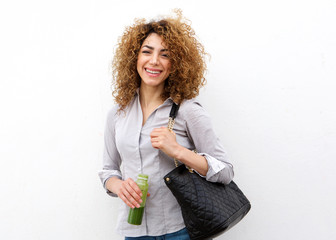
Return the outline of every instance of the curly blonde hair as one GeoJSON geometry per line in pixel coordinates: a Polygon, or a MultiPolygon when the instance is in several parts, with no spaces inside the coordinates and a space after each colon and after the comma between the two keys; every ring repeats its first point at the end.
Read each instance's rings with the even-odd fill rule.
{"type": "Polygon", "coordinates": [[[140,49],[144,41],[151,33],[155,33],[162,37],[169,51],[169,56],[171,64],[171,71],[169,76],[165,82],[164,90],[161,96],[163,101],[171,96],[174,102],[179,103],[186,99],[191,99],[197,96],[201,87],[205,85],[206,81],[204,76],[206,69],[205,56],[207,55],[202,44],[196,38],[195,33],[186,19],[182,17],[181,10],[175,10],[176,15],[174,18],[168,17],[157,21],[153,21],[146,23],[144,19],[136,20],[134,25],[127,27],[122,35],[119,39],[112,63],[112,74],[113,78],[112,85],[114,88],[112,94],[116,102],[119,106],[119,110],[124,110],[134,97],[141,83],[141,79],[137,71],[137,60],[140,49]]]}

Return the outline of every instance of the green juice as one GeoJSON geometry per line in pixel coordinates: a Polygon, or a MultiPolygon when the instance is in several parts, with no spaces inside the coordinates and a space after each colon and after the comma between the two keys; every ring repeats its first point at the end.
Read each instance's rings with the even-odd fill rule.
{"type": "Polygon", "coordinates": [[[141,203],[139,208],[130,208],[129,214],[128,217],[128,223],[130,224],[137,225],[141,225],[147,196],[148,186],[148,175],[143,174],[139,174],[136,182],[140,189],[142,193],[142,203],[141,203]]]}
{"type": "Polygon", "coordinates": [[[144,211],[144,207],[139,207],[141,208],[136,208],[130,209],[130,211],[128,217],[128,223],[135,225],[141,225],[142,221],[143,213],[144,211]]]}

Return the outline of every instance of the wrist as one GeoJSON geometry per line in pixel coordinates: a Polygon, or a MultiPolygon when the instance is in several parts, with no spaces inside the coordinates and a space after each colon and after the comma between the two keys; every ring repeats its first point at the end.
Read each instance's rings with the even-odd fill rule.
{"type": "Polygon", "coordinates": [[[119,182],[123,181],[116,177],[112,177],[110,178],[106,181],[105,186],[107,190],[116,194],[117,194],[117,191],[116,186],[119,182]]]}
{"type": "Polygon", "coordinates": [[[180,160],[183,158],[183,153],[186,148],[182,147],[184,146],[178,145],[177,146],[175,149],[176,149],[174,156],[175,159],[180,160]]]}

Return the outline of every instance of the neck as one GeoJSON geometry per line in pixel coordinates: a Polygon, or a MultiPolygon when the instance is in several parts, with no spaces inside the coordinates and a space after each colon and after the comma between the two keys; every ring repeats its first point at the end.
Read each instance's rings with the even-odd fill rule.
{"type": "Polygon", "coordinates": [[[141,85],[140,88],[140,103],[142,107],[149,107],[154,105],[156,106],[162,104],[163,102],[161,95],[163,91],[163,87],[156,87],[154,88],[146,86],[141,85]]]}

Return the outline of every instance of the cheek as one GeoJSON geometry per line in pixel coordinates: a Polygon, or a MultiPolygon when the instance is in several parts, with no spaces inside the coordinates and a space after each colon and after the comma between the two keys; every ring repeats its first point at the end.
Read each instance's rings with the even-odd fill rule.
{"type": "Polygon", "coordinates": [[[142,68],[148,60],[147,61],[146,57],[140,55],[139,57],[138,55],[137,62],[137,68],[142,68]]]}

